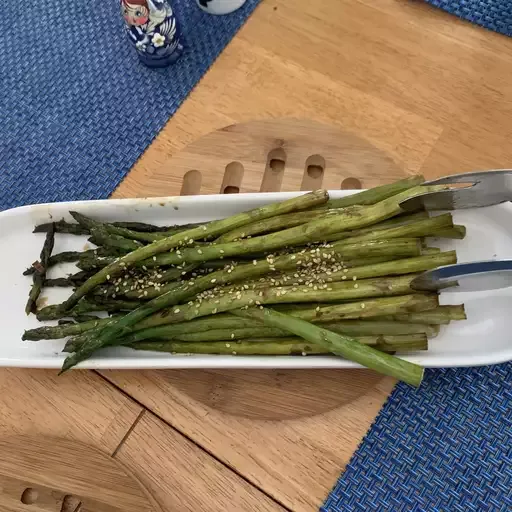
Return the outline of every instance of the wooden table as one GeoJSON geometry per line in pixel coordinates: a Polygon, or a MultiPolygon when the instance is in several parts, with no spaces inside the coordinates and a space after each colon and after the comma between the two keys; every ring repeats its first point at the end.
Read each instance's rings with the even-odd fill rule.
{"type": "MultiPolygon", "coordinates": [[[[265,0],[149,148],[116,192],[115,197],[165,194],[166,190],[147,190],[148,178],[173,154],[201,135],[226,125],[255,118],[282,117],[307,117],[343,127],[387,152],[408,172],[422,172],[428,177],[479,169],[507,167],[512,157],[512,79],[512,40],[470,25],[418,1],[396,0],[295,0],[265,0]]],[[[393,386],[392,380],[375,377],[371,389],[358,389],[358,382],[368,382],[368,375],[355,371],[353,391],[336,389],[336,372],[300,373],[269,372],[221,375],[213,371],[131,372],[74,372],[57,379],[54,372],[5,369],[0,372],[1,433],[55,434],[95,445],[130,467],[152,492],[165,510],[314,511],[326,496],[393,386]],[[318,397],[317,389],[332,389],[318,397]]],[[[219,192],[205,184],[202,193],[219,192]]]]}

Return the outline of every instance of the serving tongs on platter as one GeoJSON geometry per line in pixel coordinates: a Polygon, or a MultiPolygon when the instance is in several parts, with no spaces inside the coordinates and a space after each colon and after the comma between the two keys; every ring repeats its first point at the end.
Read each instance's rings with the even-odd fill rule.
{"type": "MultiPolygon", "coordinates": [[[[428,182],[424,185],[462,185],[462,186],[436,192],[428,193],[408,199],[400,203],[401,208],[407,211],[415,211],[422,209],[429,211],[475,208],[497,205],[512,200],[512,169],[501,169],[488,171],[456,174],[428,182]]],[[[512,260],[490,260],[448,265],[424,272],[412,281],[411,285],[414,289],[422,291],[433,291],[445,289],[452,291],[477,291],[497,289],[512,286],[512,260]]]]}

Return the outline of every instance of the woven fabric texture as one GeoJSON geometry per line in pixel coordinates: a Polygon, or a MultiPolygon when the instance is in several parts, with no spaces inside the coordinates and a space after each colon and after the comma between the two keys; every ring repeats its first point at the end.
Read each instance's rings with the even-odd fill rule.
{"type": "Polygon", "coordinates": [[[489,29],[503,34],[508,36],[512,36],[512,1],[508,0],[425,0],[429,3],[459,17],[489,29]]]}
{"type": "Polygon", "coordinates": [[[213,16],[204,12],[191,0],[171,0],[184,34],[185,52],[178,62],[168,68],[157,70],[148,69],[140,63],[125,34],[118,0],[39,0],[32,2],[8,2],[2,8],[3,29],[0,45],[0,209],[33,203],[108,197],[252,12],[260,0],[250,0],[238,11],[226,16],[213,16]]]}
{"type": "Polygon", "coordinates": [[[461,369],[431,370],[427,372],[426,379],[418,391],[402,383],[397,386],[322,508],[322,512],[389,512],[510,512],[512,508],[512,363],[489,367],[461,369]]]}

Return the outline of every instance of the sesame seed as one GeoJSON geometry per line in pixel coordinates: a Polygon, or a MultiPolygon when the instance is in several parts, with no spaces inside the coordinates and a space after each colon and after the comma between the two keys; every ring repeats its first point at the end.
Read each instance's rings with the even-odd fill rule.
{"type": "Polygon", "coordinates": [[[106,276],[107,280],[110,280],[110,275],[108,275],[106,276]]]}
{"type": "Polygon", "coordinates": [[[144,296],[147,296],[148,294],[148,292],[146,291],[144,291],[144,296]]]}
{"type": "Polygon", "coordinates": [[[202,250],[200,249],[197,250],[198,254],[202,254],[202,250]]]}
{"type": "Polygon", "coordinates": [[[147,267],[144,265],[142,266],[143,270],[147,271],[147,267]]]}
{"type": "Polygon", "coordinates": [[[319,312],[320,311],[320,307],[318,305],[315,310],[315,311],[319,312]]]}
{"type": "Polygon", "coordinates": [[[363,302],[361,305],[361,309],[364,309],[365,308],[365,304],[363,302]]]}
{"type": "Polygon", "coordinates": [[[305,356],[308,354],[304,351],[303,350],[301,354],[303,355],[301,356],[305,356]]]}
{"type": "Polygon", "coordinates": [[[153,261],[156,261],[157,260],[156,256],[153,256],[153,261]]]}
{"type": "Polygon", "coordinates": [[[229,348],[232,346],[228,343],[227,343],[224,345],[228,348],[229,348]]]}
{"type": "Polygon", "coordinates": [[[214,277],[212,280],[211,278],[211,283],[215,283],[216,281],[216,280],[214,277]]]}
{"type": "Polygon", "coordinates": [[[232,352],[233,355],[237,355],[237,352],[235,351],[232,352]]]}
{"type": "Polygon", "coordinates": [[[357,280],[357,276],[353,276],[352,280],[353,278],[353,281],[355,281],[357,280]]]}
{"type": "Polygon", "coordinates": [[[354,284],[354,288],[358,289],[356,288],[358,288],[358,284],[354,284]]]}
{"type": "Polygon", "coordinates": [[[218,308],[214,308],[212,311],[212,314],[216,314],[218,310],[216,309],[218,308]]]}
{"type": "Polygon", "coordinates": [[[345,276],[346,275],[342,276],[342,280],[346,280],[348,278],[345,276]]]}

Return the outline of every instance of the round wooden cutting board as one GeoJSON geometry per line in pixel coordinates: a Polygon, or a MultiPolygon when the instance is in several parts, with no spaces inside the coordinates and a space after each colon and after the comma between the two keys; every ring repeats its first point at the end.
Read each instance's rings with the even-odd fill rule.
{"type": "MultiPolygon", "coordinates": [[[[338,128],[309,120],[289,119],[270,119],[232,125],[205,135],[168,159],[161,168],[148,170],[148,175],[138,192],[139,196],[153,196],[308,190],[321,188],[334,189],[350,189],[369,188],[403,178],[407,175],[389,156],[366,141],[338,128]]],[[[167,382],[193,398],[225,413],[258,419],[288,419],[320,414],[347,404],[355,404],[357,399],[375,390],[383,378],[372,371],[354,370],[267,370],[255,372],[215,370],[180,370],[167,372],[167,382]]],[[[363,429],[362,435],[367,427],[367,421],[362,421],[363,429]]],[[[384,389],[391,388],[387,382],[384,389]]]]}
{"type": "Polygon", "coordinates": [[[208,134],[195,141],[173,156],[159,169],[148,170],[149,175],[138,191],[138,195],[147,196],[182,195],[224,193],[310,190],[322,187],[329,189],[348,189],[369,188],[403,178],[406,174],[387,154],[360,138],[334,127],[309,120],[287,119],[272,119],[232,125],[208,134]]]}
{"type": "Polygon", "coordinates": [[[5,512],[163,512],[139,481],[120,464],[106,454],[93,447],[67,439],[23,436],[0,439],[0,511],[5,512]]]}

